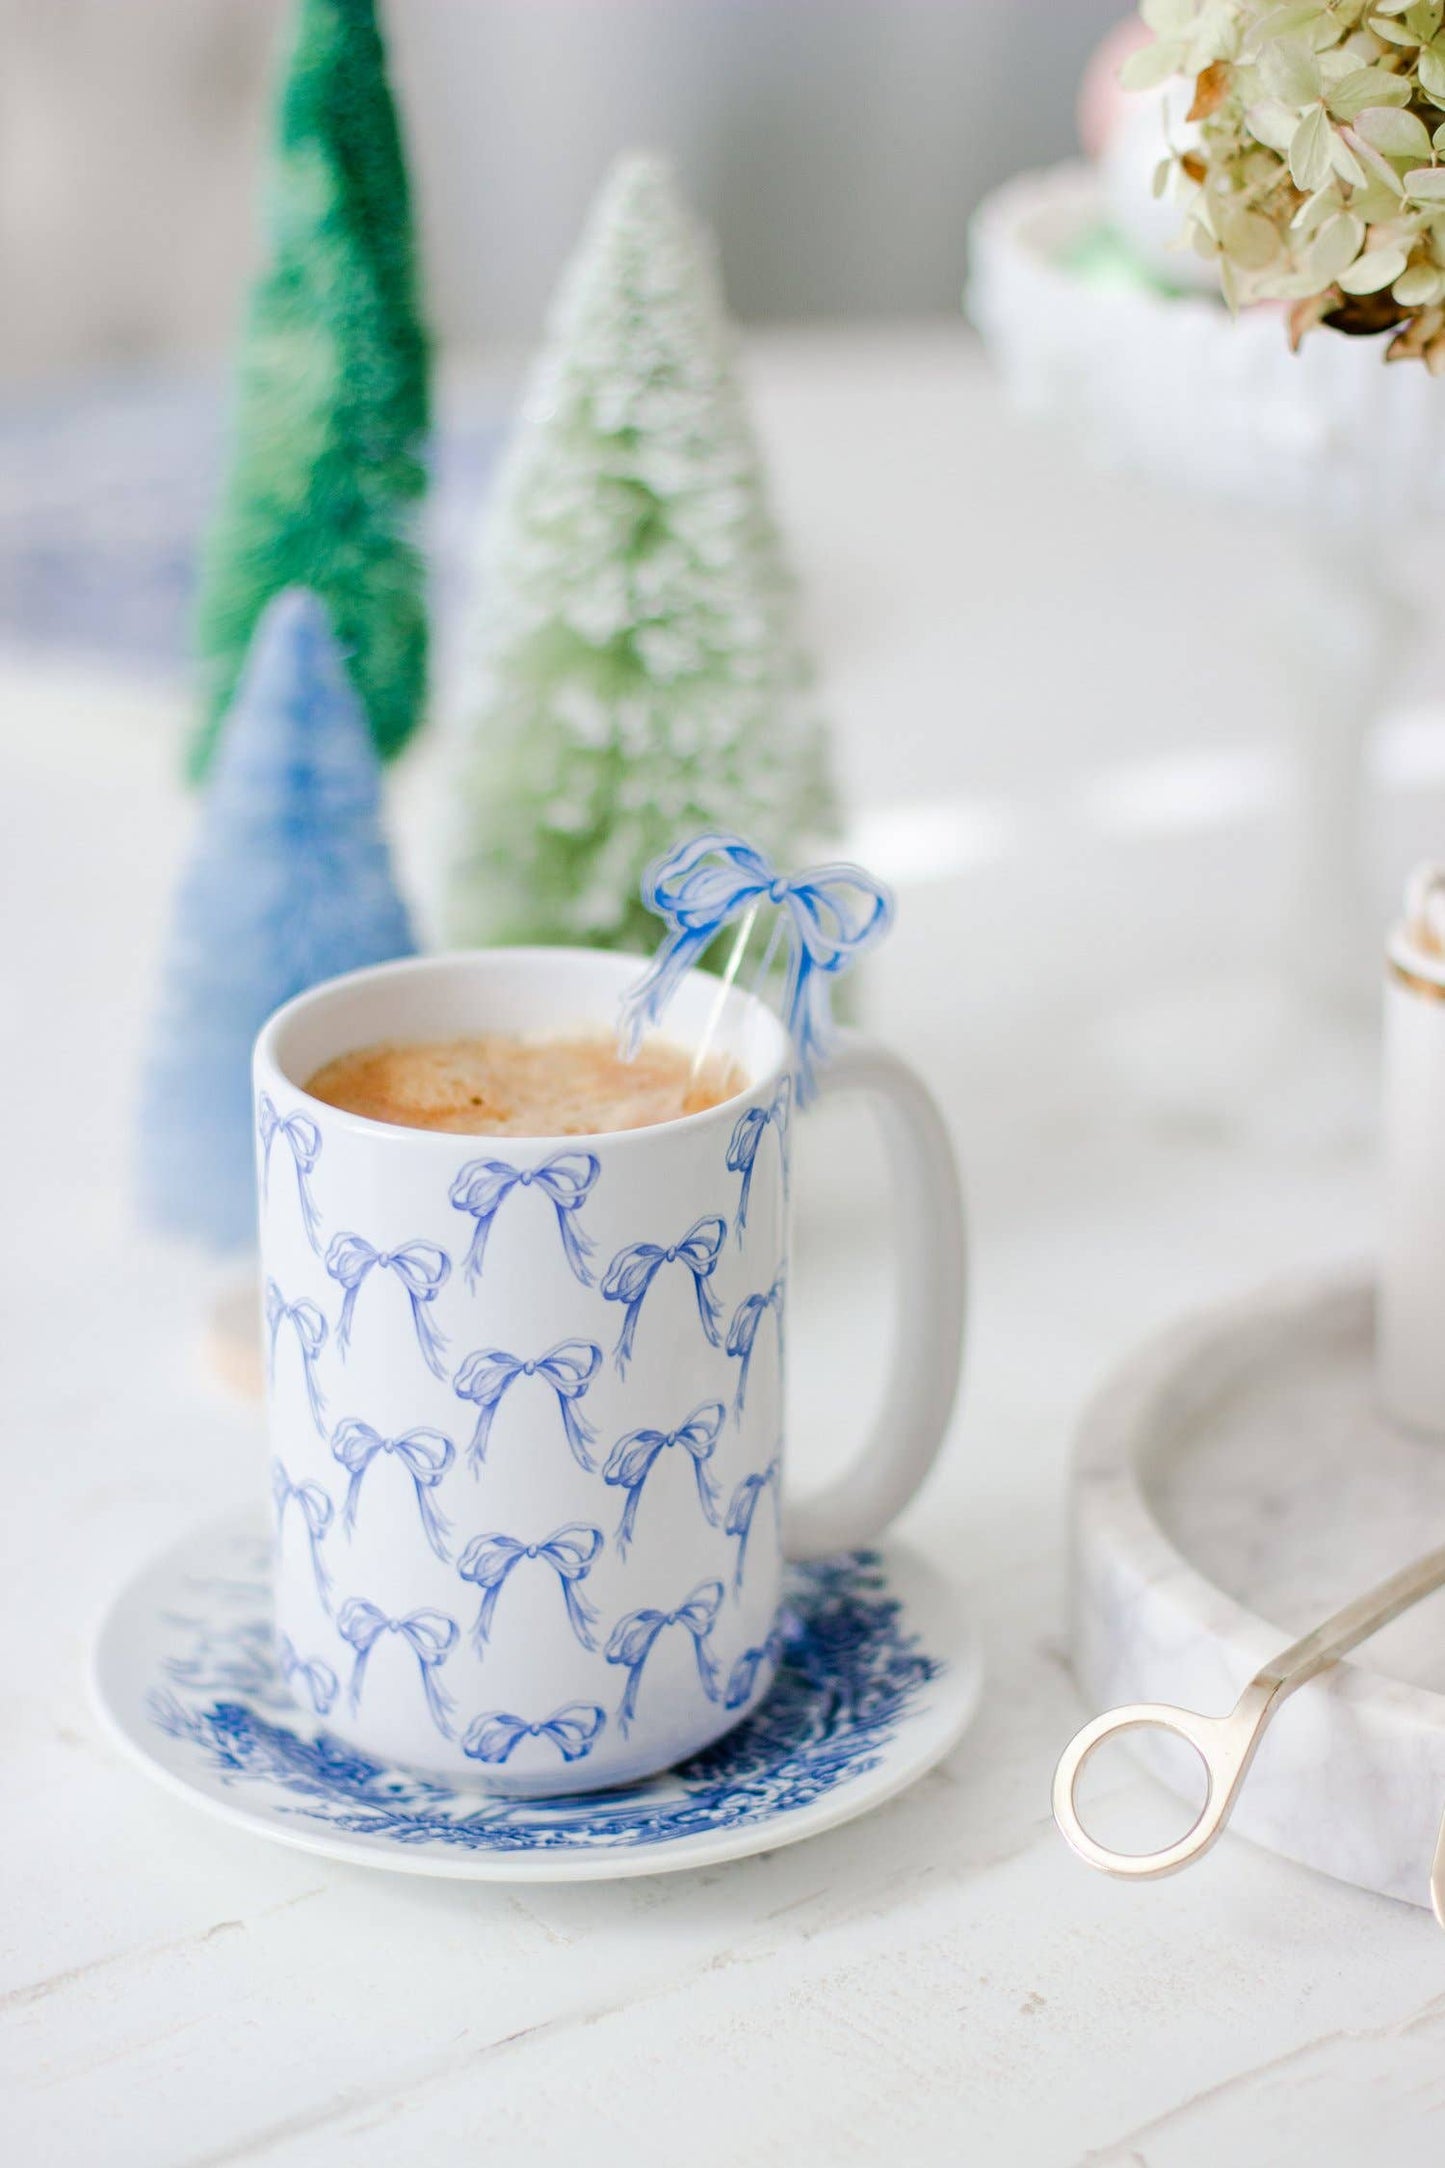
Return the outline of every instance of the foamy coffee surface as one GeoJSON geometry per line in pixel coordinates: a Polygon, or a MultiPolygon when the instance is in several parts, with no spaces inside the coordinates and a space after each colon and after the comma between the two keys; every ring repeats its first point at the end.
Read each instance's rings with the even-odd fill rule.
{"type": "Polygon", "coordinates": [[[711,1108],[742,1089],[745,1079],[736,1064],[720,1056],[710,1058],[690,1084],[691,1054],[664,1040],[647,1041],[632,1061],[621,1060],[614,1039],[602,1036],[544,1039],[489,1034],[440,1042],[380,1043],[348,1052],[324,1064],[304,1087],[313,1096],[339,1109],[393,1125],[455,1133],[524,1136],[581,1135],[645,1127],[711,1108]]]}

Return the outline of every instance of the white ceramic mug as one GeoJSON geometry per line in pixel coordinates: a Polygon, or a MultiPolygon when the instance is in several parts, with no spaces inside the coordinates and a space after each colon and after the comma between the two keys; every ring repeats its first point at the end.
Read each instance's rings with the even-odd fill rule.
{"type": "MultiPolygon", "coordinates": [[[[875,1537],[916,1491],[939,1449],[957,1386],[963,1323],[963,1237],[958,1178],[941,1116],[914,1072],[880,1046],[847,1032],[820,1081],[823,1093],[860,1089],[877,1097],[887,1127],[903,1264],[899,1331],[882,1422],[855,1465],[819,1497],[784,1507],[782,1465],[791,1072],[788,1036],[763,1001],[730,991],[714,1043],[750,1081],[716,1108],[641,1129],[575,1138],[461,1136],[378,1123],[319,1103],[302,1086],[324,1061],[370,1042],[444,1039],[484,1031],[551,1036],[612,1031],[637,960],[588,950],[514,949],[405,960],[328,982],[282,1007],[259,1035],[255,1071],[280,1666],[295,1697],[339,1737],[373,1756],[522,1797],[619,1785],[670,1765],[714,1741],[757,1706],[776,1669],[782,1560],[850,1549],[875,1537]]],[[[694,972],[667,1011],[666,1036],[696,1045],[718,1000],[718,981],[694,972]]]]}

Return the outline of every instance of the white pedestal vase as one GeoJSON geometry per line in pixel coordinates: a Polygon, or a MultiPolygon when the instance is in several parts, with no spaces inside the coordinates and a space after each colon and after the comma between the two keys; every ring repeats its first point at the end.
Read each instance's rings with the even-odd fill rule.
{"type": "MultiPolygon", "coordinates": [[[[1286,517],[1299,537],[1293,566],[1281,569],[1281,607],[1298,711],[1291,924],[1275,939],[1262,928],[1260,952],[1278,957],[1279,1031],[1255,1035],[1250,1060],[1261,1072],[1235,1081],[1267,1124],[1287,1106],[1299,1077],[1315,1101],[1342,1021],[1370,1014],[1377,999],[1379,930],[1363,901],[1360,816],[1367,734],[1408,663],[1419,615],[1397,580],[1409,534],[1445,511],[1445,390],[1422,368],[1384,366],[1378,343],[1318,333],[1291,355],[1277,309],[1262,306],[1234,319],[1214,297],[1087,275],[1079,251],[1106,223],[1093,170],[1074,163],[1014,179],[985,200],[972,223],[968,308],[1018,406],[1062,425],[1104,463],[1213,500],[1286,517]]],[[[1341,1104],[1323,1127],[1356,1126],[1362,1111],[1353,1073],[1334,1094],[1341,1104]]],[[[1179,1091],[1192,1089],[1182,1054],[1179,1091]]]]}

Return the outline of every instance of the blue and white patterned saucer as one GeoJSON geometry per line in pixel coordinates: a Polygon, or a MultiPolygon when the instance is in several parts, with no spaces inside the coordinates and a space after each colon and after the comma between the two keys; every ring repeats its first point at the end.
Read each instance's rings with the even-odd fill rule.
{"type": "Polygon", "coordinates": [[[784,1656],[774,1688],[757,1713],[713,1747],[663,1776],[619,1791],[531,1802],[501,1801],[368,1760],[300,1712],[275,1673],[269,1615],[269,1545],[252,1516],[240,1515],[198,1531],[146,1569],[122,1591],[100,1628],[92,1676],[100,1715],[116,1741],[162,1784],[227,1820],[310,1852],[406,1872],[497,1881],[603,1879],[699,1867],[779,1847],[843,1823],[899,1792],[949,1752],[972,1718],[981,1685],[981,1660],[956,1593],[918,1557],[897,1547],[789,1569],[784,1656]]]}

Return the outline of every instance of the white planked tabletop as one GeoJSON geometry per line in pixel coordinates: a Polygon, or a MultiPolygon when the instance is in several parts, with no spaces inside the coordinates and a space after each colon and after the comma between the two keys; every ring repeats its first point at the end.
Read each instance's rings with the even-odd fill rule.
{"type": "MultiPolygon", "coordinates": [[[[290,1853],[196,1815],[119,1761],[100,1737],[84,1685],[93,1622],[136,1563],[221,1507],[263,1493],[260,1417],[207,1382],[196,1345],[218,1270],[136,1233],[126,1185],[136,1062],[187,805],[172,778],[178,689],[70,658],[10,651],[0,663],[0,801],[6,806],[4,1367],[3,1704],[0,2147],[19,2168],[582,2163],[585,2168],[820,2168],[874,2162],[1128,2168],[1437,2165],[1445,2140],[1445,1942],[1425,1912],[1366,1897],[1228,1839],[1192,1874],[1136,1890],[1095,1878],[1067,1855],[1047,1814],[1051,1763],[1082,1714],[1066,1668],[1064,1481],[1071,1427],[1086,1393],[1146,1329],[1275,1270],[1366,1250],[1373,1225],[1370,1019],[1308,1038],[1278,991],[1293,806],[1277,604],[1289,539],[1088,471],[1077,451],[1011,421],[961,329],[778,335],[751,348],[759,415],[804,578],[861,848],[901,880],[901,926],[868,991],[869,1019],[922,1065],[946,1106],[969,1177],[977,1263],[966,1394],[943,1465],[901,1531],[962,1583],[983,1633],[990,1673],[978,1722],[945,1765],[877,1814],[812,1842],[696,1876],[520,1891],[374,1875],[290,1853]]],[[[887,1277],[869,1143],[844,1117],[804,1138],[794,1442],[804,1475],[846,1452],[857,1418],[836,1363],[887,1277]]],[[[1407,688],[1378,734],[1361,806],[1371,914],[1445,813],[1442,721],[1407,688]]],[[[425,876],[429,757],[400,782],[404,857],[425,876]]],[[[1152,1787],[1118,1765],[1117,1802],[1146,1809],[1152,1787]]]]}

